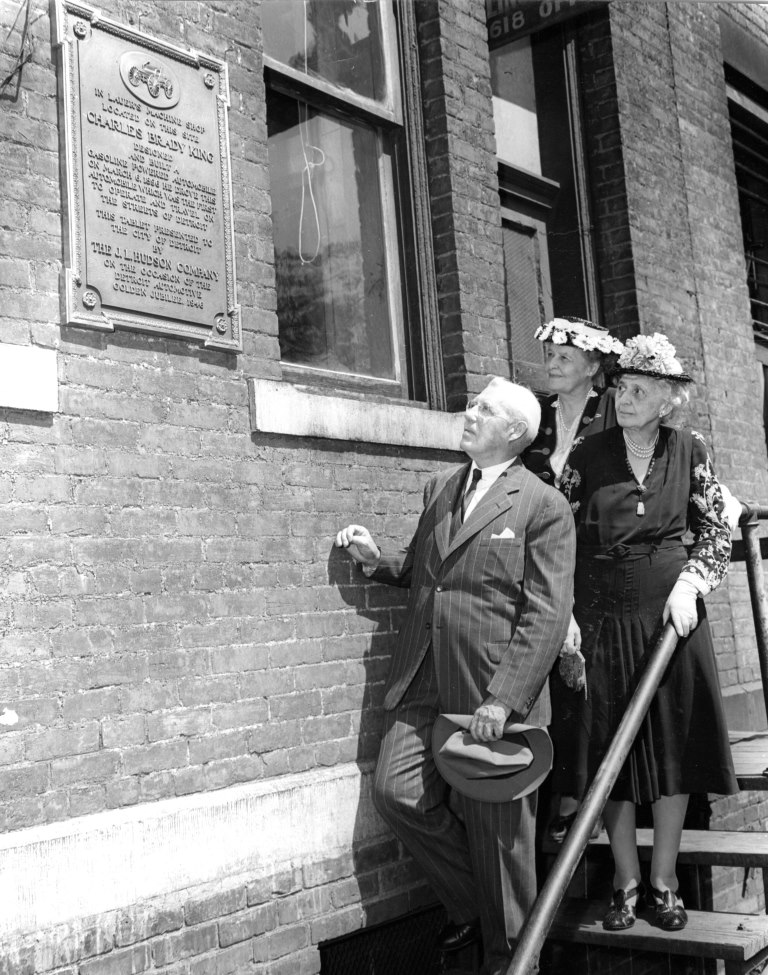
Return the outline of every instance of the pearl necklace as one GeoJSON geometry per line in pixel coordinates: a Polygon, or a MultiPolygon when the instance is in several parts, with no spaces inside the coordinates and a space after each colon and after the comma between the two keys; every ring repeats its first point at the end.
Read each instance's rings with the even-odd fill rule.
{"type": "Polygon", "coordinates": [[[559,431],[562,435],[558,437],[558,440],[565,441],[572,437],[576,427],[579,421],[582,417],[588,401],[592,395],[593,390],[591,386],[587,393],[583,404],[570,425],[566,425],[560,397],[558,397],[556,408],[556,415],[558,423],[559,431]]]}
{"type": "Polygon", "coordinates": [[[623,436],[627,447],[633,455],[640,459],[648,459],[653,456],[659,437],[658,430],[655,439],[649,446],[644,447],[636,443],[624,429],[623,436]]]}
{"type": "Polygon", "coordinates": [[[655,461],[654,453],[659,437],[658,431],[652,444],[647,447],[639,445],[629,437],[626,431],[622,431],[627,449],[636,457],[641,460],[651,460],[642,481],[636,477],[629,461],[629,457],[625,456],[627,467],[635,483],[635,489],[638,495],[638,499],[636,507],[636,514],[639,518],[645,515],[644,495],[647,489],[645,485],[654,467],[655,461]]]}

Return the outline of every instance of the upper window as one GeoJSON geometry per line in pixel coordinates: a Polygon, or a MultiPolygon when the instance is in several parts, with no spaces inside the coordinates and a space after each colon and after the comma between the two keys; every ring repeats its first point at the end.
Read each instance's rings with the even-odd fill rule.
{"type": "Polygon", "coordinates": [[[766,439],[768,443],[768,93],[727,64],[725,71],[735,168],[740,210],[745,259],[745,272],[749,293],[754,334],[756,359],[759,361],[763,395],[763,411],[766,439]]]}
{"type": "Polygon", "coordinates": [[[509,343],[516,377],[538,386],[543,383],[542,345],[532,337],[537,326],[552,316],[576,316],[599,321],[599,300],[591,229],[590,204],[581,111],[575,34],[566,28],[553,27],[495,46],[491,52],[491,78],[500,185],[509,343]]]}
{"type": "Polygon", "coordinates": [[[414,328],[407,328],[407,284],[403,255],[413,245],[402,214],[408,211],[407,165],[401,165],[405,142],[400,80],[397,25],[391,2],[381,0],[309,0],[290,3],[268,0],[262,4],[267,91],[267,118],[280,349],[284,372],[290,377],[337,386],[375,386],[384,394],[423,398],[414,328]]]}
{"type": "Polygon", "coordinates": [[[768,347],[768,94],[726,65],[730,117],[746,264],[746,276],[749,289],[756,342],[768,347]]]}

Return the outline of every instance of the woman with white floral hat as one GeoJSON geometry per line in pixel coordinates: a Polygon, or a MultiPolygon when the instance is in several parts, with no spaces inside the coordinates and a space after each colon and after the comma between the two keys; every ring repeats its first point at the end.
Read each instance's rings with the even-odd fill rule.
{"type": "MultiPolygon", "coordinates": [[[[558,486],[565,462],[575,439],[596,434],[616,424],[613,390],[604,388],[605,369],[623,350],[623,345],[604,328],[581,318],[563,317],[554,319],[539,327],[534,334],[544,345],[545,371],[550,393],[539,397],[542,417],[537,437],[521,456],[526,467],[550,485],[558,486]]],[[[561,734],[555,769],[550,785],[556,810],[546,828],[549,840],[561,844],[577,813],[581,796],[567,793],[567,786],[561,787],[559,769],[571,767],[572,761],[566,734],[561,734]]],[[[557,734],[557,725],[570,726],[575,699],[556,669],[550,679],[553,714],[553,736],[557,734]]],[[[564,668],[581,661],[580,654],[563,647],[564,668]]]]}
{"type": "Polygon", "coordinates": [[[722,492],[702,437],[693,432],[677,430],[667,424],[687,398],[689,379],[665,336],[658,333],[629,339],[619,360],[616,399],[617,427],[576,442],[561,476],[561,486],[575,513],[578,540],[574,617],[577,625],[568,636],[586,658],[587,697],[578,696],[578,722],[570,730],[578,742],[578,759],[573,774],[576,795],[594,775],[634,691],[636,670],[642,666],[669,619],[681,640],[603,812],[615,863],[613,899],[602,925],[610,931],[632,926],[643,893],[635,834],[636,805],[650,803],[654,822],[654,843],[648,891],[659,927],[673,931],[685,927],[687,916],[677,891],[676,862],[690,792],[729,794],[737,791],[710,632],[702,598],[719,584],[728,568],[731,544],[722,492]],[[694,545],[687,551],[682,538],[690,529],[694,545]]]}
{"type": "Polygon", "coordinates": [[[583,319],[575,318],[556,318],[538,328],[533,335],[545,345],[545,368],[550,394],[541,398],[542,418],[538,436],[521,457],[527,468],[551,485],[557,486],[567,456],[576,437],[595,433],[616,424],[611,391],[605,392],[601,381],[607,361],[623,352],[623,344],[605,329],[583,319]]]}

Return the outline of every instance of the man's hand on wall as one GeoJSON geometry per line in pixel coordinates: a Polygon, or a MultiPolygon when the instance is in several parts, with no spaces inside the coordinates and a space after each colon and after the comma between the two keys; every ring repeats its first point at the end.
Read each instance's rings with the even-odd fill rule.
{"type": "Polygon", "coordinates": [[[381,556],[381,552],[367,529],[363,526],[351,524],[338,532],[335,543],[337,547],[346,549],[355,561],[365,566],[374,567],[378,562],[381,556]]]}

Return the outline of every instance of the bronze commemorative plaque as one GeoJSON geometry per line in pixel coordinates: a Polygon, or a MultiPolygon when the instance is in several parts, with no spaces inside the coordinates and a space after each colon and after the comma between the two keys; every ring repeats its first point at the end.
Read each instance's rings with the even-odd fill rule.
{"type": "Polygon", "coordinates": [[[240,311],[237,303],[227,113],[229,102],[227,64],[210,56],[169,45],[102,16],[95,9],[72,0],[56,0],[56,28],[60,59],[63,132],[62,157],[67,189],[67,250],[62,278],[63,310],[67,323],[109,330],[120,327],[201,340],[208,346],[237,350],[241,348],[240,311]]]}

